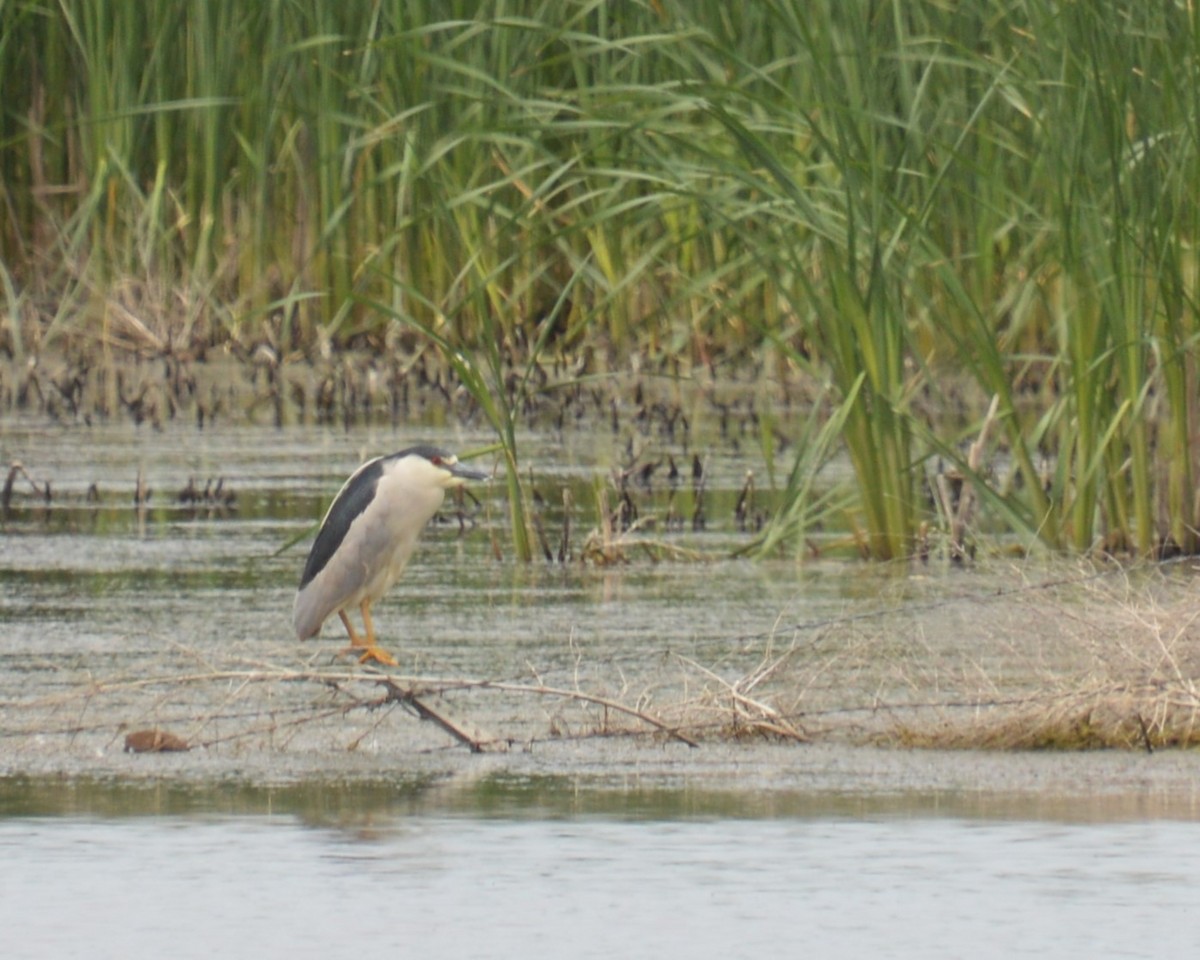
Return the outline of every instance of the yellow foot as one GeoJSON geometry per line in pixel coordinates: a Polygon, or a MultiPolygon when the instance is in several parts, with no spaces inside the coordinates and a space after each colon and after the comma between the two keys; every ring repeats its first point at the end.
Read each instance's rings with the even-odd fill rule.
{"type": "Polygon", "coordinates": [[[343,650],[342,654],[357,654],[360,663],[376,662],[387,666],[397,666],[398,662],[392,655],[382,648],[376,645],[367,646],[363,645],[357,646],[353,645],[343,650]]]}

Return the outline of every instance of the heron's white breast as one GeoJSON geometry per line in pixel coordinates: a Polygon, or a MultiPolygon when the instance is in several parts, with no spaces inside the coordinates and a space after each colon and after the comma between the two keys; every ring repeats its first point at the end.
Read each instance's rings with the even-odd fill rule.
{"type": "Polygon", "coordinates": [[[422,531],[444,502],[443,487],[413,482],[411,475],[412,464],[401,461],[389,468],[380,478],[372,505],[355,521],[363,523],[361,556],[367,571],[364,594],[374,599],[378,598],[399,579],[416,547],[422,531]]]}

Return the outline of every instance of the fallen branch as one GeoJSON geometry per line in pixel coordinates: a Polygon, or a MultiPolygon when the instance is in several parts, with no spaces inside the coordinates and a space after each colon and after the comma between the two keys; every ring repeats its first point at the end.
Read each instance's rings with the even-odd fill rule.
{"type": "MultiPolygon", "coordinates": [[[[475,753],[507,740],[474,734],[462,723],[453,719],[443,710],[430,704],[427,698],[454,691],[485,690],[508,693],[559,698],[596,705],[631,717],[695,749],[699,744],[676,727],[646,711],[611,698],[579,690],[516,682],[481,679],[451,679],[392,676],[381,672],[329,672],[308,669],[260,668],[246,670],[217,670],[111,681],[97,680],[65,694],[25,701],[10,701],[0,705],[9,708],[53,707],[106,694],[166,686],[174,687],[235,682],[241,684],[281,683],[313,683],[332,688],[343,695],[347,695],[341,684],[357,682],[370,682],[384,685],[387,692],[383,699],[362,701],[354,706],[377,707],[385,703],[400,702],[414,709],[421,718],[430,720],[475,753]]],[[[304,718],[299,718],[291,723],[302,723],[304,718]]]]}
{"type": "Polygon", "coordinates": [[[469,686],[474,688],[557,697],[598,705],[635,718],[679,741],[693,748],[699,748],[699,743],[664,721],[645,711],[609,698],[580,691],[538,685],[534,686],[516,683],[496,681],[470,681],[469,686]]]}
{"type": "Polygon", "coordinates": [[[468,731],[465,725],[452,719],[443,711],[435,708],[418,697],[415,690],[403,688],[390,679],[383,679],[382,683],[388,693],[385,702],[398,702],[412,708],[422,720],[428,720],[434,723],[455,739],[466,746],[474,753],[483,752],[489,744],[504,743],[494,738],[486,738],[468,731]]]}

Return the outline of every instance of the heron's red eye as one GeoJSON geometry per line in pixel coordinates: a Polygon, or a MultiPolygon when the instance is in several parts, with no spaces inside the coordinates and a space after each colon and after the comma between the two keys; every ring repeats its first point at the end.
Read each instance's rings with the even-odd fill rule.
{"type": "Polygon", "coordinates": [[[442,457],[436,455],[431,458],[431,463],[436,466],[443,466],[443,461],[442,457]]]}

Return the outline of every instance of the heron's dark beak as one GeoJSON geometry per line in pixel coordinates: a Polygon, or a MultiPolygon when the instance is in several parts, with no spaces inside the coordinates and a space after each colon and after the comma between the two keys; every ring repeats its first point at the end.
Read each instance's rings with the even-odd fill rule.
{"type": "Polygon", "coordinates": [[[491,479],[491,474],[470,468],[460,463],[455,463],[450,469],[452,476],[459,478],[465,481],[485,481],[491,479]]]}

